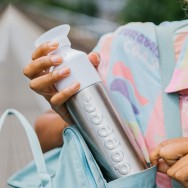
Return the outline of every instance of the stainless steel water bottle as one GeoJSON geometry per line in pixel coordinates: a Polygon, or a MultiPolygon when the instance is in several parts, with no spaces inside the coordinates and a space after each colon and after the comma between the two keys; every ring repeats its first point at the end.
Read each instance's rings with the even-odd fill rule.
{"type": "Polygon", "coordinates": [[[81,51],[75,50],[70,47],[71,45],[67,35],[70,29],[69,25],[63,25],[52,29],[45,33],[40,37],[39,37],[35,43],[36,46],[48,41],[53,41],[55,40],[59,42],[59,48],[52,53],[63,56],[63,63],[53,68],[55,70],[64,67],[69,67],[71,71],[71,75],[58,82],[55,84],[58,91],[62,90],[76,81],[80,82],[81,86],[78,92],[66,102],[67,107],[74,120],[76,123],[79,130],[83,136],[98,163],[109,180],[112,180],[136,173],[147,168],[146,162],[136,143],[131,131],[120,116],[104,86],[97,72],[89,60],[87,54],[81,51]]]}

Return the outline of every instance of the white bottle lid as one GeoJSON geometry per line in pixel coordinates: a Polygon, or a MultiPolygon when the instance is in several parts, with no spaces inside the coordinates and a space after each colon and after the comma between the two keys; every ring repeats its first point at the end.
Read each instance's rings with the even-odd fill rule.
{"type": "Polygon", "coordinates": [[[52,53],[52,54],[61,55],[63,58],[63,63],[57,66],[54,66],[50,71],[54,70],[61,69],[64,67],[69,67],[71,71],[71,74],[65,78],[55,83],[55,85],[58,91],[60,91],[69,86],[75,82],[79,82],[80,83],[80,87],[79,91],[85,88],[98,82],[101,82],[101,79],[99,75],[85,53],[77,50],[71,49],[70,46],[71,44],[67,36],[71,27],[68,25],[62,25],[57,27],[56,27],[48,31],[39,37],[35,42],[35,46],[37,47],[46,42],[55,41],[59,42],[59,48],[52,53]]]}
{"type": "Polygon", "coordinates": [[[58,47],[65,46],[70,46],[71,44],[67,36],[70,30],[70,26],[67,24],[63,24],[65,25],[56,26],[58,27],[53,28],[50,30],[41,35],[35,42],[35,46],[38,47],[42,44],[46,42],[54,41],[58,41],[60,46],[58,47]]]}

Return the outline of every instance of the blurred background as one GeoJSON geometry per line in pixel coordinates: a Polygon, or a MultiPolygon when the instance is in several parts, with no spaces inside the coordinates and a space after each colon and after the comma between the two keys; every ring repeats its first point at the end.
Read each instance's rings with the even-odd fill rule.
{"type": "Polygon", "coordinates": [[[185,19],[186,17],[185,11],[186,7],[182,0],[123,0],[26,0],[12,0],[15,6],[36,23],[41,26],[46,30],[57,25],[61,24],[66,23],[70,24],[73,28],[70,34],[70,38],[72,39],[73,47],[76,47],[87,52],[91,51],[94,46],[101,35],[105,33],[113,31],[120,25],[130,22],[153,22],[156,24],[158,24],[165,20],[171,21],[176,20],[185,19]]]}
{"type": "MultiPolygon", "coordinates": [[[[115,30],[120,25],[130,22],[153,22],[156,24],[166,20],[170,21],[186,19],[186,4],[181,0],[104,0],[17,0],[8,1],[4,0],[0,0],[0,115],[6,108],[15,108],[24,114],[32,125],[34,125],[35,120],[41,113],[50,108],[48,104],[43,98],[31,91],[29,87],[29,81],[24,77],[22,72],[25,65],[31,61],[31,55],[34,49],[34,42],[42,33],[51,28],[61,24],[67,24],[71,25],[71,30],[69,35],[72,45],[72,47],[89,53],[95,46],[101,35],[115,30]]],[[[6,120],[5,125],[0,133],[0,188],[6,188],[6,181],[9,176],[27,164],[32,158],[31,151],[24,132],[19,123],[14,117],[10,117],[6,120]]]]}

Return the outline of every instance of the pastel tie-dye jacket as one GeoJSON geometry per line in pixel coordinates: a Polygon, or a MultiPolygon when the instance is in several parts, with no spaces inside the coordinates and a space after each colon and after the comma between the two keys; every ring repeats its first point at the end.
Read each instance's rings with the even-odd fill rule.
{"type": "MultiPolygon", "coordinates": [[[[101,57],[101,62],[98,68],[98,71],[102,79],[113,98],[117,106],[128,125],[132,130],[139,145],[147,161],[149,160],[148,153],[164,140],[167,140],[164,125],[164,121],[162,103],[162,95],[161,80],[159,62],[159,55],[157,41],[155,31],[155,25],[152,23],[132,23],[119,27],[115,32],[104,35],[99,41],[94,51],[98,51],[101,57]]],[[[181,119],[182,123],[183,136],[188,136],[188,27],[183,28],[178,30],[173,34],[174,46],[175,50],[176,64],[173,75],[165,92],[179,92],[181,119]]],[[[158,188],[168,188],[172,187],[170,179],[166,175],[158,174],[157,180],[158,188]]],[[[164,22],[163,25],[176,25],[183,22],[188,22],[185,19],[184,21],[174,22],[164,22]]]]}

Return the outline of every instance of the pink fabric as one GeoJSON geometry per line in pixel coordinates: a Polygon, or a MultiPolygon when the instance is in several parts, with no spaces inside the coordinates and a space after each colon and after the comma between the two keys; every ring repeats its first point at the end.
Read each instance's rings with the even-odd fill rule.
{"type": "MultiPolygon", "coordinates": [[[[164,124],[161,82],[159,64],[159,58],[157,50],[157,42],[154,28],[152,23],[135,23],[133,24],[128,24],[121,27],[113,33],[106,36],[99,41],[98,50],[101,56],[101,63],[98,69],[100,75],[103,81],[111,92],[118,93],[121,97],[120,99],[116,98],[119,103],[121,108],[124,112],[125,116],[125,120],[131,129],[147,161],[149,157],[149,153],[159,144],[163,141],[167,139],[164,124]],[[126,104],[122,108],[122,104],[126,104]],[[124,102],[120,103],[122,99],[124,102]]],[[[174,72],[165,92],[178,92],[180,96],[180,105],[181,121],[183,133],[183,136],[188,136],[188,32],[181,29],[174,34],[174,43],[176,62],[174,72]]],[[[158,188],[172,188],[169,176],[162,174],[158,174],[157,179],[157,184],[158,188]]]]}

